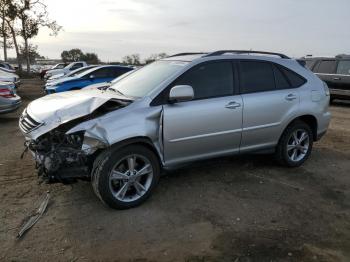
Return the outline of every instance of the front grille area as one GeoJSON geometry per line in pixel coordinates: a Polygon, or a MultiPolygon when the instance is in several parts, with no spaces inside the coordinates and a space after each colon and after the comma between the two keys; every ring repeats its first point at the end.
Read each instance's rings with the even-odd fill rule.
{"type": "Polygon", "coordinates": [[[36,121],[31,117],[29,115],[26,110],[25,110],[21,116],[19,121],[19,125],[22,130],[26,133],[29,133],[40,127],[43,123],[40,123],[36,121]]]}

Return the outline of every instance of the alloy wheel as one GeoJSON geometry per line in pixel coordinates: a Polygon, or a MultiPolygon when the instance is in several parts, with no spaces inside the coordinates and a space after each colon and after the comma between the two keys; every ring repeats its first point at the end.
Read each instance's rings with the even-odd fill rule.
{"type": "Polygon", "coordinates": [[[308,132],[302,129],[298,129],[293,132],[290,137],[287,144],[287,154],[290,160],[294,162],[296,162],[300,161],[307,155],[309,148],[310,144],[310,140],[308,132]]]}
{"type": "Polygon", "coordinates": [[[153,168],[150,161],[146,157],[136,154],[132,154],[134,155],[129,155],[123,158],[117,163],[114,166],[109,176],[109,186],[112,193],[115,198],[120,201],[124,202],[128,202],[135,201],[142,197],[148,191],[151,186],[153,178],[153,168]]]}

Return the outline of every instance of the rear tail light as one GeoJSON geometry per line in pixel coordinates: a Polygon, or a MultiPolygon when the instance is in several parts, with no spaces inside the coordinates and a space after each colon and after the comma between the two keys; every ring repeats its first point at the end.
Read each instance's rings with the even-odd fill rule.
{"type": "Polygon", "coordinates": [[[4,88],[0,88],[0,97],[7,98],[11,98],[15,97],[15,95],[11,89],[4,88]]]}
{"type": "Polygon", "coordinates": [[[325,83],[327,82],[323,82],[323,85],[325,93],[326,96],[330,96],[330,92],[327,84],[325,83]]]}

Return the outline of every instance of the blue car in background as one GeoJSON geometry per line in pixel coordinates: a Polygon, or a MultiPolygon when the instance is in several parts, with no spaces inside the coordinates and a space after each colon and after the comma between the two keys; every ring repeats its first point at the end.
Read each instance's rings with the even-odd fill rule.
{"type": "Polygon", "coordinates": [[[133,68],[128,66],[108,65],[103,65],[105,66],[100,66],[92,68],[72,77],[67,77],[53,81],[47,83],[45,87],[46,93],[49,94],[67,91],[74,90],[78,90],[93,84],[104,82],[108,82],[128,72],[133,70],[133,68]]]}

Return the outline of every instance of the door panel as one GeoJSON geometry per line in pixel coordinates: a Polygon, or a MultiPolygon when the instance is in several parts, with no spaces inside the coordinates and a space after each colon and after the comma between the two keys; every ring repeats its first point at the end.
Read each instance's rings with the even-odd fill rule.
{"type": "Polygon", "coordinates": [[[238,152],[241,138],[242,120],[242,99],[240,95],[199,100],[173,104],[164,105],[163,120],[164,129],[163,133],[164,145],[164,157],[166,164],[173,164],[178,162],[187,161],[219,155],[229,153],[238,152]]]}
{"type": "Polygon", "coordinates": [[[299,94],[298,89],[289,89],[242,95],[244,104],[243,121],[242,141],[241,146],[241,151],[249,150],[273,146],[277,143],[282,131],[282,126],[285,120],[289,118],[291,114],[295,114],[298,110],[299,104],[299,94]]]}

